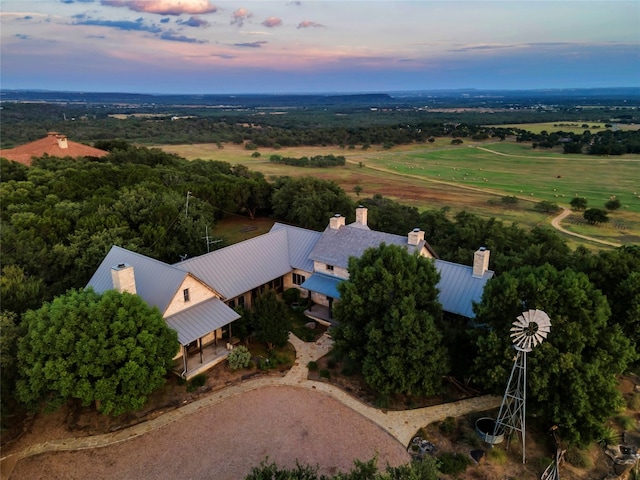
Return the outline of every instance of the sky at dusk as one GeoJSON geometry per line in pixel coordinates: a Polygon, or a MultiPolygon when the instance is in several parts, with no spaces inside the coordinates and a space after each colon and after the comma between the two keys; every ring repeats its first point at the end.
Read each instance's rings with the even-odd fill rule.
{"type": "Polygon", "coordinates": [[[39,89],[105,92],[161,93],[223,93],[386,92],[390,91],[471,88],[486,89],[520,89],[640,86],[640,2],[636,1],[421,1],[344,1],[340,0],[304,1],[124,0],[0,0],[0,88],[5,89],[39,89]]]}

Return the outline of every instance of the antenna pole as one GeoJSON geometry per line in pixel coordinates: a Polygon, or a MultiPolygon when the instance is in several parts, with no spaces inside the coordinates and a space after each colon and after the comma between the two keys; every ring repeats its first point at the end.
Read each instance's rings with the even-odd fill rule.
{"type": "Polygon", "coordinates": [[[185,218],[189,217],[188,216],[189,199],[190,197],[191,192],[189,191],[187,191],[186,198],[185,214],[185,218]]]}

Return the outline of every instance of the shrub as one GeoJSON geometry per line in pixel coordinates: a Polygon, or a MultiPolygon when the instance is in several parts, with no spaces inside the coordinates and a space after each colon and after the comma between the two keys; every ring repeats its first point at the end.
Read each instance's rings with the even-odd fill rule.
{"type": "Polygon", "coordinates": [[[604,430],[597,443],[603,448],[607,447],[607,446],[615,444],[619,440],[619,436],[616,431],[608,427],[604,429],[604,430]]]}
{"type": "Polygon", "coordinates": [[[329,370],[325,369],[323,369],[319,371],[319,375],[321,379],[322,378],[330,379],[330,375],[331,377],[329,370]]]}
{"type": "Polygon", "coordinates": [[[447,417],[444,421],[440,423],[439,428],[440,431],[445,435],[450,435],[454,433],[457,427],[457,424],[455,418],[451,417],[447,417]]]}
{"type": "Polygon", "coordinates": [[[189,381],[187,385],[187,392],[191,392],[205,385],[207,378],[205,374],[198,374],[189,381]]]}
{"type": "Polygon", "coordinates": [[[337,365],[338,361],[334,358],[329,358],[327,362],[327,365],[329,369],[335,369],[337,365]]]}
{"type": "Polygon", "coordinates": [[[567,450],[565,456],[565,460],[570,464],[575,467],[588,470],[593,467],[593,463],[589,455],[586,451],[572,447],[567,450]]]}
{"type": "Polygon", "coordinates": [[[300,292],[301,291],[296,288],[287,288],[282,294],[282,298],[285,303],[289,305],[293,304],[294,303],[299,302],[300,298],[300,292]]]}
{"type": "Polygon", "coordinates": [[[470,464],[470,460],[465,455],[458,453],[445,452],[438,456],[440,463],[440,467],[439,469],[441,473],[453,475],[457,475],[465,472],[467,468],[470,464]]]}
{"type": "Polygon", "coordinates": [[[635,421],[632,417],[625,415],[617,415],[614,419],[615,423],[621,428],[626,431],[630,430],[634,430],[635,426],[635,421]]]}
{"type": "Polygon", "coordinates": [[[309,361],[311,362],[308,362],[307,367],[309,371],[317,371],[319,367],[318,366],[317,362],[313,361],[309,361]]]}
{"type": "Polygon", "coordinates": [[[250,366],[251,360],[251,354],[248,349],[244,346],[238,346],[232,350],[229,354],[227,358],[228,364],[230,369],[234,371],[241,368],[246,368],[250,366]]]}

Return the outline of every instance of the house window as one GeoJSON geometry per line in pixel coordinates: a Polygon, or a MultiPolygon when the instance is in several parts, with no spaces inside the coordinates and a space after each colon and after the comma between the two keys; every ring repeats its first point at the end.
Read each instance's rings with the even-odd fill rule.
{"type": "Polygon", "coordinates": [[[327,271],[332,271],[334,270],[334,266],[332,265],[327,264],[326,267],[327,271]]]}
{"type": "Polygon", "coordinates": [[[237,296],[238,306],[243,307],[244,307],[245,303],[245,299],[244,294],[238,297],[237,296]]]}
{"type": "Polygon", "coordinates": [[[233,299],[228,302],[228,306],[233,309],[233,307],[234,309],[236,305],[236,301],[237,300],[233,299]]]}
{"type": "Polygon", "coordinates": [[[187,302],[191,301],[190,300],[189,291],[189,289],[187,288],[183,290],[184,301],[187,302]]]}
{"type": "Polygon", "coordinates": [[[296,285],[302,285],[306,280],[306,276],[294,273],[292,274],[293,284],[296,285]]]}

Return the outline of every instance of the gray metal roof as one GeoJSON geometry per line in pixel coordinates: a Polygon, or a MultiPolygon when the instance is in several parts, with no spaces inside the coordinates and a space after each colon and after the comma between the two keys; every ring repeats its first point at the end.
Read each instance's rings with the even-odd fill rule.
{"type": "Polygon", "coordinates": [[[287,233],[289,256],[291,267],[309,272],[313,272],[313,260],[310,259],[311,252],[323,233],[315,231],[287,225],[279,223],[275,223],[270,230],[272,232],[284,229],[287,233]]]}
{"type": "Polygon", "coordinates": [[[178,333],[178,339],[181,345],[186,345],[232,322],[241,316],[217,298],[212,298],[170,316],[165,319],[166,323],[178,333]]]}
{"type": "MultiPolygon", "coordinates": [[[[310,257],[312,260],[344,268],[348,268],[348,261],[350,257],[361,257],[365,250],[369,248],[378,248],[382,242],[388,245],[392,244],[406,247],[410,254],[416,250],[416,246],[409,245],[407,236],[403,236],[358,228],[347,225],[336,229],[327,228],[322,235],[311,252],[310,257]]],[[[418,246],[418,248],[426,244],[422,241],[418,246]]]]}
{"type": "Polygon", "coordinates": [[[308,279],[302,283],[301,287],[313,292],[317,292],[332,298],[339,299],[340,295],[336,287],[345,280],[341,278],[321,273],[315,273],[308,279]]]}
{"type": "Polygon", "coordinates": [[[114,245],[108,253],[86,286],[91,287],[97,292],[101,293],[114,289],[111,272],[112,267],[125,263],[133,267],[137,293],[148,305],[157,307],[161,312],[165,311],[169,303],[185,279],[188,273],[165,263],[114,245]]]}
{"type": "Polygon", "coordinates": [[[277,231],[267,233],[213,252],[177,263],[174,267],[191,273],[218,292],[226,299],[233,298],[288,273],[292,270],[289,258],[287,231],[282,229],[277,231]]]}
{"type": "Polygon", "coordinates": [[[476,317],[472,308],[474,302],[480,302],[484,288],[488,280],[493,277],[494,272],[489,270],[481,277],[474,277],[472,267],[436,259],[435,265],[441,276],[441,278],[437,286],[439,290],[439,300],[443,306],[443,310],[448,312],[458,314],[470,318],[476,317]]]}

